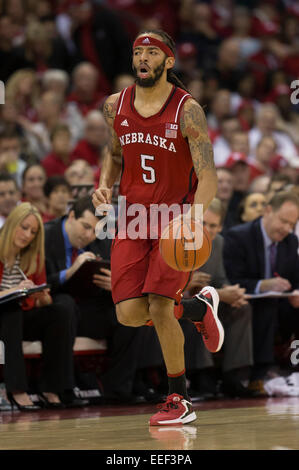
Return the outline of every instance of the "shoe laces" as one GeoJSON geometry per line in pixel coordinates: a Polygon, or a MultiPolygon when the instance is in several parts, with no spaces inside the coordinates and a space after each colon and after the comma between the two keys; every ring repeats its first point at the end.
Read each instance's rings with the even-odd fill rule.
{"type": "Polygon", "coordinates": [[[173,395],[168,396],[165,403],[158,404],[157,407],[159,409],[164,412],[168,412],[172,409],[176,409],[178,408],[178,404],[177,404],[183,397],[178,396],[180,395],[175,395],[171,394],[173,395]]]}
{"type": "Polygon", "coordinates": [[[200,331],[205,338],[206,340],[207,338],[208,340],[209,336],[207,332],[205,327],[204,322],[198,322],[198,326],[199,324],[200,331]]]}

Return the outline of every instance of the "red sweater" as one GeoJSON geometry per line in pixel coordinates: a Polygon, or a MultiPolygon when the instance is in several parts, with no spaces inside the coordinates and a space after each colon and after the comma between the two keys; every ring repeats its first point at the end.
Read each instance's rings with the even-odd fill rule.
{"type": "MultiPolygon", "coordinates": [[[[45,266],[41,272],[42,273],[32,273],[34,274],[28,276],[28,279],[34,282],[34,284],[39,285],[45,283],[46,283],[46,275],[45,266]]],[[[22,300],[22,309],[24,310],[28,310],[32,309],[35,305],[35,299],[31,297],[26,297],[26,298],[22,300]]],[[[0,285],[2,281],[2,279],[4,267],[3,263],[0,260],[0,285]]]]}
{"type": "Polygon", "coordinates": [[[50,153],[43,159],[41,163],[44,168],[46,172],[48,177],[56,175],[64,175],[64,173],[70,164],[71,163],[70,159],[67,164],[63,162],[59,156],[54,153],[50,153]]]}
{"type": "Polygon", "coordinates": [[[77,159],[82,159],[88,162],[91,166],[95,166],[98,167],[101,154],[98,148],[97,148],[93,146],[85,139],[81,139],[77,144],[71,155],[71,161],[73,161],[77,159]]]}

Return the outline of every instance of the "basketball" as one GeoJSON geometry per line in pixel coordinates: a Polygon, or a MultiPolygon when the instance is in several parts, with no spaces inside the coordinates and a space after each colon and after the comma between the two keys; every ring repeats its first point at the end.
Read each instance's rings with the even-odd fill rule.
{"type": "Polygon", "coordinates": [[[204,264],[208,259],[210,255],[212,246],[212,242],[209,234],[205,227],[201,227],[199,222],[192,220],[185,221],[181,219],[176,219],[175,221],[170,223],[162,233],[159,245],[161,256],[168,265],[175,270],[187,272],[196,270],[204,264]],[[202,244],[200,235],[202,230],[202,244]]]}

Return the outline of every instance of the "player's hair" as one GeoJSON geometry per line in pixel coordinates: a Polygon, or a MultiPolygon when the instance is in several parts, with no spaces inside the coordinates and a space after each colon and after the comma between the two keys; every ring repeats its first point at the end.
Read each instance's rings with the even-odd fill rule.
{"type": "MultiPolygon", "coordinates": [[[[142,35],[150,33],[154,34],[159,35],[164,43],[170,48],[174,55],[175,55],[175,44],[171,36],[162,30],[144,30],[139,33],[137,37],[141,36],[142,35]]],[[[177,76],[173,71],[174,70],[170,69],[168,70],[167,71],[167,81],[181,88],[187,92],[189,93],[189,92],[186,87],[177,76]]]]}

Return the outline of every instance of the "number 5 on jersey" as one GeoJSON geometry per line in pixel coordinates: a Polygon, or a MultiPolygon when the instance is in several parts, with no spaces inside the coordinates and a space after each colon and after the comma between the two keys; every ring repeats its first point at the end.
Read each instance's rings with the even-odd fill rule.
{"type": "Polygon", "coordinates": [[[155,183],[156,179],[155,174],[155,169],[150,166],[147,165],[147,160],[151,160],[152,161],[154,160],[154,156],[149,155],[141,154],[141,165],[142,169],[146,171],[146,173],[143,173],[143,181],[150,184],[155,183]]]}

